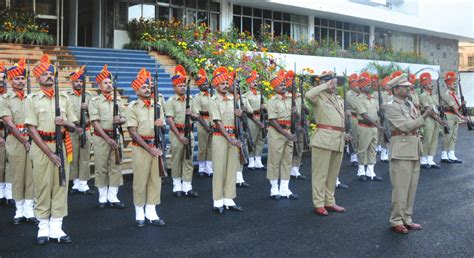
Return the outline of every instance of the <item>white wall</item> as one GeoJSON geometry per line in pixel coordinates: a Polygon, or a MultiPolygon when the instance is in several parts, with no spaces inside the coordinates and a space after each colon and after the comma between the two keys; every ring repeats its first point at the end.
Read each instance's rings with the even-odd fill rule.
{"type": "Polygon", "coordinates": [[[130,43],[130,39],[126,30],[114,30],[114,49],[123,49],[123,46],[128,43],[130,43]]]}
{"type": "Polygon", "coordinates": [[[461,72],[460,74],[463,93],[465,98],[467,107],[474,107],[474,72],[461,72]]]}

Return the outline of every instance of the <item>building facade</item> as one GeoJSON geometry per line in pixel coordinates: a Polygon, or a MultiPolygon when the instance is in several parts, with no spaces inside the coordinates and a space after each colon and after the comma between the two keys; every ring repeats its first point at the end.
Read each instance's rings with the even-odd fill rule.
{"type": "Polygon", "coordinates": [[[282,0],[257,1],[241,0],[0,0],[0,7],[23,5],[39,19],[50,24],[50,32],[56,37],[58,45],[82,46],[105,48],[122,48],[129,40],[126,30],[127,21],[137,18],[145,18],[166,20],[179,19],[185,24],[194,23],[205,23],[213,30],[227,30],[233,26],[241,32],[247,32],[258,38],[260,33],[260,27],[264,24],[277,36],[286,35],[298,40],[315,40],[323,44],[336,43],[343,49],[347,49],[354,43],[363,43],[372,47],[377,46],[421,54],[435,64],[441,65],[443,70],[457,70],[459,65],[458,44],[460,40],[474,41],[473,6],[472,1],[462,0],[454,5],[447,1],[411,0],[302,0],[298,1],[282,0]]]}

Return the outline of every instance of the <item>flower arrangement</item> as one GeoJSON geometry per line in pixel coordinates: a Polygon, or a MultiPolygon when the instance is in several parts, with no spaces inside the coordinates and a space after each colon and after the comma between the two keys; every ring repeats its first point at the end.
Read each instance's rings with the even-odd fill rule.
{"type": "Polygon", "coordinates": [[[34,19],[34,15],[29,13],[26,9],[18,7],[10,8],[0,11],[0,42],[4,42],[26,44],[45,44],[47,45],[54,44],[54,38],[49,33],[49,29],[47,24],[39,23],[34,19]]]}

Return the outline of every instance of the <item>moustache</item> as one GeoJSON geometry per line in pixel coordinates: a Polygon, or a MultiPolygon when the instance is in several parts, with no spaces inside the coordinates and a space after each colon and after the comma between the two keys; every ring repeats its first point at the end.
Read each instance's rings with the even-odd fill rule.
{"type": "Polygon", "coordinates": [[[53,81],[53,78],[48,78],[46,81],[46,82],[49,81],[53,81]]]}

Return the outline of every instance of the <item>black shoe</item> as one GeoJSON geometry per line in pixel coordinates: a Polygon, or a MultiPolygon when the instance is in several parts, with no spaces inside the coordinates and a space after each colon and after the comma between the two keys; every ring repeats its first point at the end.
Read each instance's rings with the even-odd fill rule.
{"type": "Polygon", "coordinates": [[[26,218],[26,222],[32,224],[37,225],[39,224],[39,220],[36,218],[34,217],[30,217],[32,218],[26,218]]]}
{"type": "Polygon", "coordinates": [[[351,164],[351,166],[356,167],[358,167],[358,162],[356,161],[352,161],[351,164]]]}
{"type": "Polygon", "coordinates": [[[25,221],[25,218],[23,217],[19,217],[17,218],[13,218],[13,225],[17,225],[21,224],[21,222],[25,221]]]}
{"type": "Polygon", "coordinates": [[[247,167],[247,169],[253,171],[257,169],[254,167],[247,167]]]}
{"type": "Polygon", "coordinates": [[[263,167],[257,168],[255,169],[262,170],[267,170],[267,169],[264,165],[263,167]]]}
{"type": "Polygon", "coordinates": [[[207,176],[212,178],[213,177],[213,173],[209,174],[207,174],[207,176]]]}
{"type": "Polygon", "coordinates": [[[306,176],[299,174],[301,175],[295,176],[291,176],[291,178],[301,180],[306,180],[306,176]]]}
{"type": "Polygon", "coordinates": [[[224,207],[213,207],[213,211],[218,214],[224,214],[224,207]]]}
{"type": "Polygon", "coordinates": [[[5,204],[7,206],[12,208],[16,208],[16,202],[12,199],[6,199],[5,204]]]}
{"type": "Polygon", "coordinates": [[[145,220],[136,220],[136,226],[140,228],[144,227],[145,225],[145,220]]]}
{"type": "Polygon", "coordinates": [[[242,207],[236,204],[232,206],[226,206],[227,211],[228,210],[235,211],[243,212],[244,211],[242,207]]]}
{"type": "Polygon", "coordinates": [[[430,168],[433,169],[440,169],[441,167],[439,165],[435,164],[434,165],[430,165],[430,168]]]}
{"type": "Polygon", "coordinates": [[[0,198],[0,206],[5,205],[6,205],[6,198],[0,198]]]}
{"type": "Polygon", "coordinates": [[[387,159],[385,159],[380,161],[383,163],[389,163],[389,160],[387,159]]]}
{"type": "Polygon", "coordinates": [[[66,235],[64,236],[63,236],[57,239],[55,238],[51,238],[52,241],[56,241],[61,244],[68,244],[72,243],[72,240],[70,236],[66,235]]]}
{"type": "Polygon", "coordinates": [[[249,188],[250,186],[248,183],[244,182],[240,183],[236,183],[236,187],[241,188],[249,188]]]}
{"type": "Polygon", "coordinates": [[[81,192],[77,189],[70,189],[69,194],[70,195],[74,195],[79,193],[81,192]]]}
{"type": "Polygon", "coordinates": [[[106,207],[107,205],[107,203],[103,203],[99,202],[98,204],[98,208],[102,209],[106,207]]]}
{"type": "Polygon", "coordinates": [[[448,164],[454,163],[453,160],[447,159],[441,159],[441,163],[450,163],[448,164]]]}
{"type": "Polygon", "coordinates": [[[383,180],[383,178],[379,176],[374,176],[373,178],[369,178],[371,181],[380,182],[384,181],[383,180]]]}
{"type": "Polygon", "coordinates": [[[206,173],[202,172],[198,172],[198,176],[199,178],[203,178],[206,177],[206,173]]]}
{"type": "Polygon", "coordinates": [[[296,194],[292,194],[294,193],[290,194],[289,196],[282,196],[282,198],[286,198],[290,200],[298,200],[299,198],[300,197],[296,194]]]}
{"type": "Polygon", "coordinates": [[[151,225],[158,226],[165,226],[166,224],[164,220],[163,219],[159,219],[157,220],[149,220],[149,222],[151,225]]]}
{"type": "Polygon", "coordinates": [[[350,187],[348,185],[341,183],[337,185],[336,188],[341,189],[347,189],[350,187]]]}
{"type": "Polygon", "coordinates": [[[270,198],[274,200],[280,200],[281,198],[281,196],[279,195],[271,195],[270,198]]]}
{"type": "Polygon", "coordinates": [[[39,245],[43,245],[49,242],[49,238],[47,237],[38,237],[36,240],[36,244],[39,245]]]}
{"type": "Polygon", "coordinates": [[[363,182],[366,182],[367,181],[367,177],[364,175],[360,176],[359,175],[359,180],[363,182]]]}
{"type": "Polygon", "coordinates": [[[173,195],[176,197],[182,197],[183,192],[181,191],[177,191],[172,193],[174,194],[173,195]]]}
{"type": "Polygon", "coordinates": [[[89,195],[94,195],[95,193],[96,192],[92,189],[87,189],[89,190],[83,191],[81,193],[89,195]]]}
{"type": "Polygon", "coordinates": [[[192,190],[187,191],[189,192],[184,193],[186,197],[188,197],[195,198],[199,196],[200,195],[196,192],[192,190]]]}
{"type": "Polygon", "coordinates": [[[450,159],[451,163],[456,163],[460,164],[464,162],[463,161],[458,159],[454,160],[450,159]]]}
{"type": "Polygon", "coordinates": [[[121,209],[125,209],[126,207],[124,203],[122,202],[109,202],[109,206],[110,208],[121,209]]]}
{"type": "Polygon", "coordinates": [[[431,167],[431,165],[427,164],[422,164],[421,163],[420,168],[425,169],[430,169],[431,167]]]}

